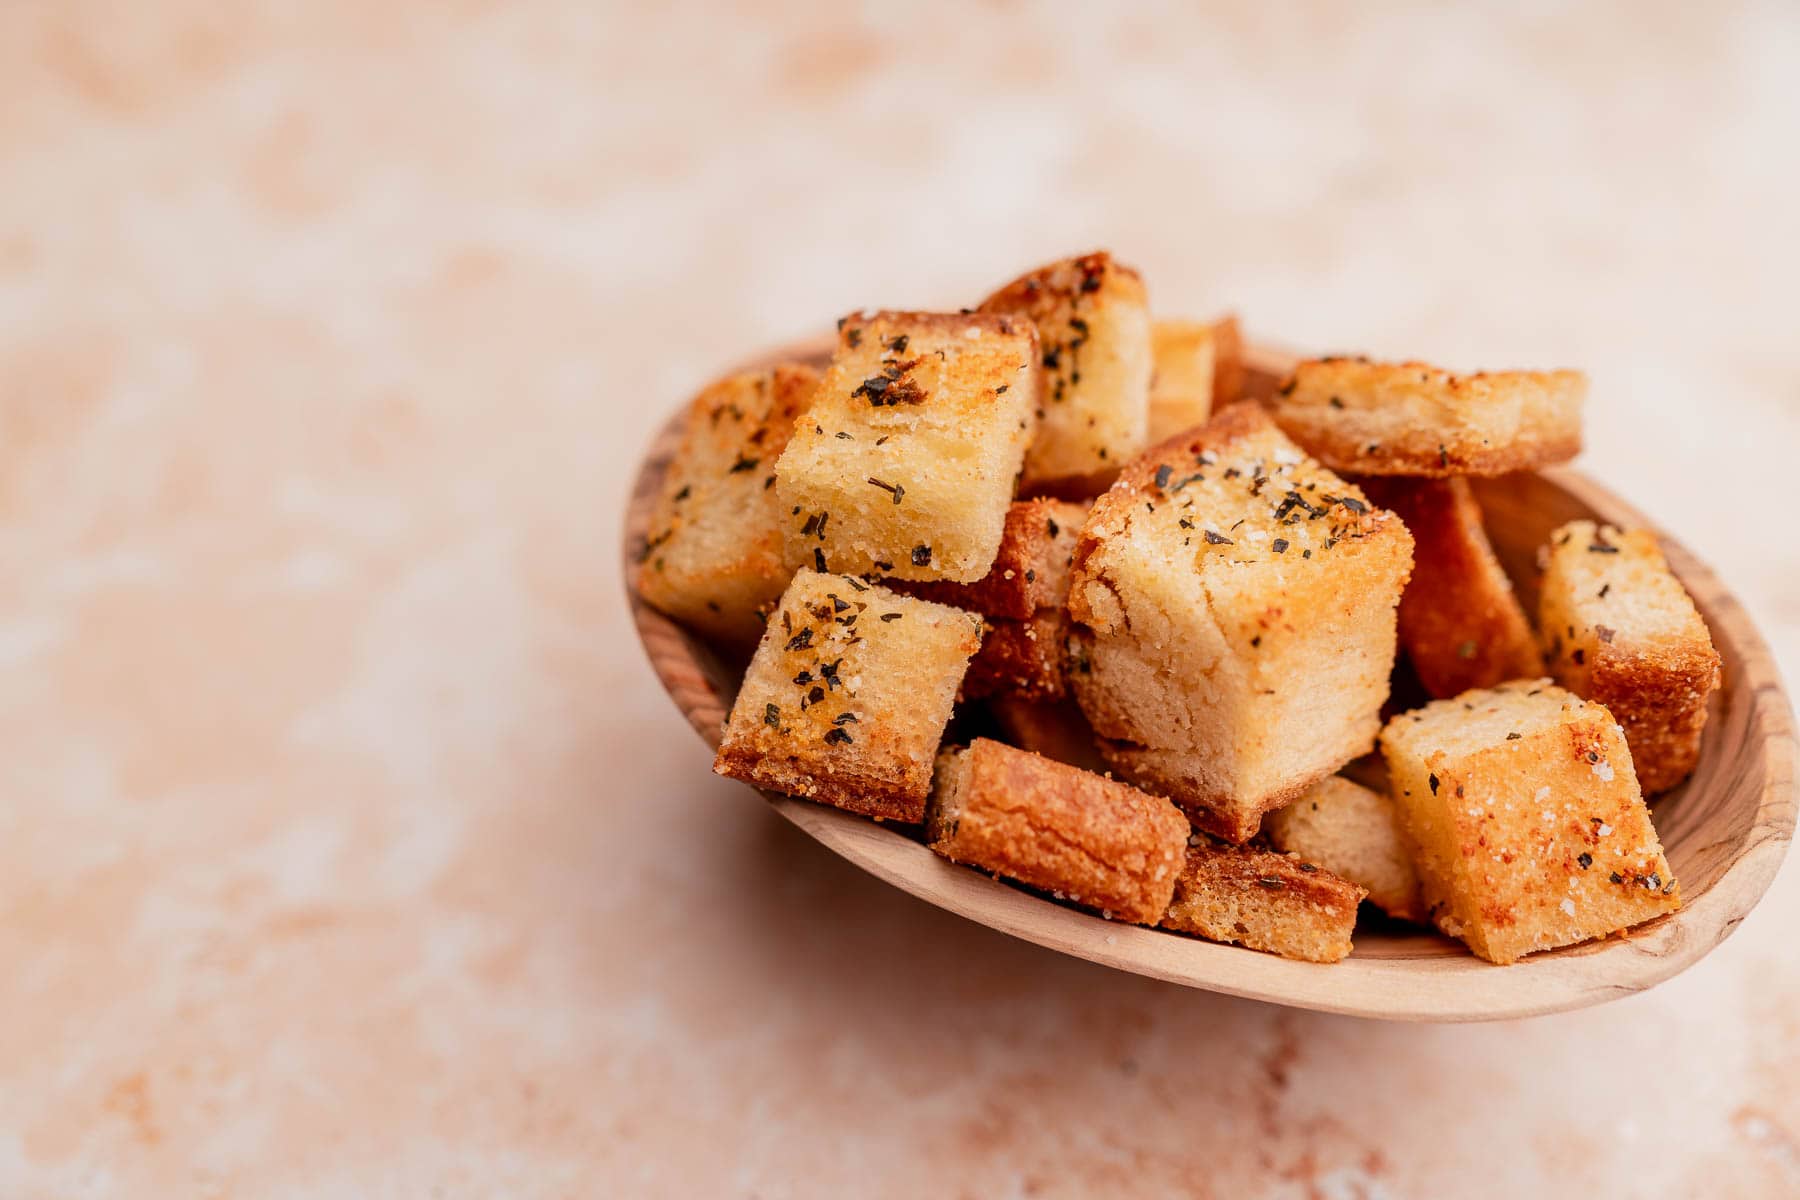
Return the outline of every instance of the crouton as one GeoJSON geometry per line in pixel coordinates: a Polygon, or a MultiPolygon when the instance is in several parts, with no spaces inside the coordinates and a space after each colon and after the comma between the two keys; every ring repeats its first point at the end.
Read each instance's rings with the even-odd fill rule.
{"type": "Polygon", "coordinates": [[[1042,608],[1061,604],[1066,597],[1070,558],[1088,507],[1084,504],[1041,498],[1015,502],[1008,508],[999,549],[988,573],[974,583],[895,583],[896,590],[999,618],[1021,621],[1032,617],[1042,608]]]}
{"type": "Polygon", "coordinates": [[[1490,475],[1533,469],[1572,458],[1581,449],[1581,411],[1587,388],[1586,376],[1574,371],[1515,371],[1458,375],[1418,362],[1386,363],[1342,357],[1302,361],[1271,402],[1275,419],[1296,442],[1332,469],[1363,474],[1423,476],[1490,475]]]}
{"type": "Polygon", "coordinates": [[[1153,445],[1204,422],[1212,410],[1218,339],[1213,324],[1186,320],[1158,320],[1152,324],[1153,372],[1149,400],[1148,439],[1153,445]]]}
{"type": "Polygon", "coordinates": [[[1046,375],[1037,434],[1026,457],[1022,489],[1068,495],[1091,495],[1146,445],[1149,386],[1152,369],[1150,321],[1145,290],[1139,274],[1102,252],[1049,264],[1010,283],[983,302],[980,311],[1026,318],[1037,324],[1046,375]]]}
{"type": "Polygon", "coordinates": [[[1396,808],[1413,850],[1428,913],[1443,932],[1461,939],[1480,957],[1503,965],[1530,953],[1606,935],[1679,908],[1679,892],[1642,798],[1624,733],[1606,709],[1544,681],[1517,681],[1439,701],[1390,720],[1380,738],[1396,808]]]}
{"type": "Polygon", "coordinates": [[[949,859],[1005,876],[1126,921],[1155,924],[1167,909],[1187,839],[1188,823],[1172,803],[1093,774],[990,740],[977,738],[967,749],[948,751],[940,758],[926,832],[932,850],[949,859]]]}
{"type": "Polygon", "coordinates": [[[878,818],[917,823],[923,819],[934,761],[962,675],[980,640],[980,618],[964,611],[900,595],[851,577],[801,570],[783,594],[744,677],[713,767],[716,773],[878,818]]]}
{"type": "Polygon", "coordinates": [[[1361,482],[1371,499],[1398,514],[1414,538],[1414,571],[1400,601],[1398,620],[1399,639],[1421,683],[1433,698],[1443,698],[1513,679],[1540,677],[1545,669],[1529,620],[1484,531],[1481,511],[1465,479],[1371,478],[1361,482]]]}
{"type": "Polygon", "coordinates": [[[1720,657],[1690,596],[1669,569],[1653,534],[1576,521],[1556,530],[1546,548],[1548,565],[1540,591],[1540,623],[1552,674],[1559,684],[1585,698],[1605,705],[1624,729],[1641,787],[1650,794],[1670,789],[1687,777],[1697,762],[1709,695],[1721,685],[1720,657]]]}
{"type": "Polygon", "coordinates": [[[1077,704],[1071,699],[1054,702],[1027,700],[1015,694],[1001,693],[986,699],[986,707],[1009,743],[1042,756],[1096,773],[1104,773],[1108,769],[1097,748],[1093,732],[1077,704]]]}
{"type": "Polygon", "coordinates": [[[1069,681],[1110,762],[1124,778],[1177,800],[1201,829],[1238,843],[1255,835],[1263,814],[1286,803],[1372,746],[1396,653],[1395,607],[1411,566],[1411,538],[1398,518],[1369,504],[1359,490],[1307,459],[1253,403],[1222,409],[1206,426],[1160,445],[1131,465],[1091,512],[1076,548],[1069,602],[1069,681]]]}
{"type": "Polygon", "coordinates": [[[1161,923],[1163,927],[1290,958],[1323,963],[1339,961],[1350,953],[1352,930],[1364,889],[1314,864],[1262,848],[1225,845],[1196,834],[1176,882],[1173,900],[1161,923]]]}
{"type": "Polygon", "coordinates": [[[1368,900],[1392,917],[1422,923],[1425,910],[1420,898],[1418,876],[1390,797],[1337,775],[1320,781],[1296,802],[1267,815],[1263,831],[1274,848],[1303,858],[1365,889],[1368,900]]]}
{"type": "Polygon", "coordinates": [[[1068,695],[1062,660],[1068,623],[1065,610],[1047,607],[1025,621],[995,620],[988,622],[981,649],[971,663],[961,693],[963,700],[977,700],[1000,694],[1013,694],[1036,701],[1057,701],[1068,695]]]}
{"type": "Polygon", "coordinates": [[[797,363],[723,378],[705,389],[690,403],[682,439],[666,472],[663,491],[647,524],[649,532],[636,585],[645,602],[698,631],[721,641],[749,643],[761,633],[764,608],[778,597],[792,573],[785,565],[778,498],[772,489],[775,465],[818,381],[817,372],[797,363]]]}
{"type": "Polygon", "coordinates": [[[810,410],[775,467],[789,565],[867,575],[974,582],[987,573],[999,551],[1005,519],[1039,402],[1038,340],[1030,322],[1006,316],[888,313],[851,316],[842,321],[837,348],[810,410]]]}
{"type": "Polygon", "coordinates": [[[1216,410],[1245,398],[1246,372],[1245,349],[1236,314],[1229,314],[1214,323],[1214,358],[1212,408],[1216,410]]]}

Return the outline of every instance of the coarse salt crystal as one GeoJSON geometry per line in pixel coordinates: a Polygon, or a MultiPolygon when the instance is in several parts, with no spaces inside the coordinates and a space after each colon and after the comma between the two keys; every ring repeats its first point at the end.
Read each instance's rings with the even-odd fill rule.
{"type": "Polygon", "coordinates": [[[1575,905],[1572,899],[1565,898],[1559,906],[1564,913],[1572,917],[1575,915],[1575,905]]]}
{"type": "Polygon", "coordinates": [[[1547,784],[1539,788],[1535,794],[1535,799],[1540,802],[1546,799],[1550,794],[1551,789],[1547,784]]]}
{"type": "Polygon", "coordinates": [[[1615,778],[1615,772],[1609,763],[1603,761],[1593,765],[1591,769],[1602,781],[1609,782],[1615,778]]]}
{"type": "Polygon", "coordinates": [[[1613,827],[1609,824],[1602,822],[1596,830],[1597,835],[1603,837],[1608,835],[1613,831],[1613,827]]]}

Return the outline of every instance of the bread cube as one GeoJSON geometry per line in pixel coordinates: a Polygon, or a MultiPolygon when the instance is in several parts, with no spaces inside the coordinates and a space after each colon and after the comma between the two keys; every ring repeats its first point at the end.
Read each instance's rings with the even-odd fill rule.
{"type": "Polygon", "coordinates": [[[972,662],[963,684],[962,697],[971,701],[1001,694],[1012,694],[1039,702],[1065,699],[1067,692],[1063,663],[1068,622],[1066,612],[1060,608],[1044,608],[1027,621],[999,620],[989,621],[981,649],[972,662]]]}
{"type": "Polygon", "coordinates": [[[980,618],[964,611],[900,595],[851,577],[801,570],[783,594],[743,679],[714,764],[715,772],[768,789],[807,798],[878,818],[917,823],[923,819],[935,758],[962,675],[980,640],[980,618]]]}
{"type": "Polygon", "coordinates": [[[1225,845],[1196,834],[1176,882],[1173,900],[1161,923],[1163,927],[1290,958],[1323,963],[1339,961],[1352,951],[1351,935],[1364,889],[1315,864],[1261,848],[1225,845]]]}
{"type": "Polygon", "coordinates": [[[1007,511],[999,549],[988,573],[974,583],[895,583],[897,590],[998,618],[1027,620],[1044,608],[1061,605],[1067,593],[1070,559],[1088,508],[1085,504],[1039,498],[1014,502],[1007,511]]]}
{"type": "Polygon", "coordinates": [[[1517,681],[1439,701],[1391,719],[1379,739],[1390,773],[1390,790],[1411,845],[1429,914],[1443,932],[1463,940],[1477,955],[1495,963],[1510,963],[1529,953],[1600,937],[1679,908],[1679,891],[1643,801],[1623,732],[1607,710],[1545,681],[1517,681]]]}
{"type": "Polygon", "coordinates": [[[1186,320],[1157,320],[1152,325],[1153,372],[1149,403],[1148,439],[1155,444],[1204,422],[1211,413],[1217,345],[1212,324],[1186,320]]]}
{"type": "Polygon", "coordinates": [[[1015,693],[1001,693],[988,698],[986,707],[1008,743],[1030,752],[1098,774],[1108,770],[1098,751],[1092,730],[1077,704],[1071,699],[1049,702],[1024,699],[1015,693]]]}
{"type": "Polygon", "coordinates": [[[1145,289],[1138,273],[1101,252],[1052,263],[1017,279],[984,301],[980,310],[1030,319],[1038,329],[1046,375],[1037,434],[1025,459],[1023,489],[1069,495],[1092,495],[1146,445],[1149,387],[1152,365],[1150,322],[1145,289]]]}
{"type": "Polygon", "coordinates": [[[946,858],[1002,875],[1129,922],[1156,923],[1168,906],[1188,835],[1188,823],[1172,803],[1083,770],[987,739],[977,739],[965,750],[949,750],[940,758],[926,833],[932,849],[946,858]]]}
{"type": "Polygon", "coordinates": [[[1114,768],[1126,778],[1176,800],[1200,828],[1237,843],[1254,836],[1265,812],[1284,805],[1373,745],[1396,648],[1395,609],[1411,565],[1412,540],[1401,522],[1301,453],[1254,403],[1226,407],[1203,427],[1159,446],[1131,465],[1091,512],[1076,549],[1070,595],[1069,682],[1114,768]]]}
{"type": "Polygon", "coordinates": [[[1296,802],[1267,815],[1263,831],[1274,849],[1305,859],[1366,890],[1368,900],[1394,918],[1423,922],[1425,910],[1420,895],[1418,877],[1391,798],[1339,775],[1320,781],[1296,802]]]}
{"type": "Polygon", "coordinates": [[[1433,698],[1443,698],[1513,679],[1540,677],[1545,669],[1536,638],[1521,604],[1484,531],[1481,511],[1466,479],[1392,479],[1370,478],[1362,484],[1371,499],[1398,514],[1414,538],[1414,571],[1399,603],[1398,637],[1421,683],[1433,698]]]}
{"type": "Polygon", "coordinates": [[[1215,348],[1214,358],[1212,407],[1215,411],[1245,398],[1246,371],[1245,348],[1236,314],[1228,314],[1213,324],[1215,348]]]}
{"type": "Polygon", "coordinates": [[[1653,534],[1576,521],[1557,530],[1550,539],[1539,605],[1540,623],[1552,674],[1558,683],[1580,696],[1605,705],[1625,730],[1641,788],[1651,794],[1673,788],[1690,774],[1698,758],[1709,696],[1721,685],[1720,657],[1690,596],[1670,570],[1653,534]]]}
{"type": "Polygon", "coordinates": [[[1332,469],[1363,474],[1420,476],[1493,475],[1537,468],[1572,458],[1581,448],[1581,411],[1587,388],[1586,376],[1574,371],[1512,371],[1458,375],[1419,362],[1381,363],[1362,358],[1335,357],[1303,361],[1274,397],[1272,410],[1278,423],[1296,442],[1332,469]]]}
{"type": "Polygon", "coordinates": [[[1242,344],[1235,316],[1227,316],[1211,323],[1188,320],[1157,320],[1152,324],[1153,372],[1150,394],[1148,440],[1155,445],[1204,422],[1215,407],[1222,407],[1240,398],[1244,371],[1242,344]]]}
{"type": "Polygon", "coordinates": [[[690,404],[684,434],[666,473],[663,491],[652,514],[636,586],[645,602],[703,634],[726,642],[752,642],[764,627],[764,608],[778,597],[793,572],[785,566],[779,503],[774,489],[775,465],[818,381],[818,373],[800,364],[734,375],[706,387],[690,404]]]}
{"type": "Polygon", "coordinates": [[[917,580],[977,581],[987,574],[995,559],[1039,401],[1038,335],[1028,321],[1005,316],[881,312],[844,318],[834,358],[819,386],[813,406],[780,459],[776,469],[789,566],[917,580]]]}

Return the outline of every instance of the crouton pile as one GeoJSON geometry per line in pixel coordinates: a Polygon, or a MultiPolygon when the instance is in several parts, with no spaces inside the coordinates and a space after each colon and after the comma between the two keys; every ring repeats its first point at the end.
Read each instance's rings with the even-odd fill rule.
{"type": "Polygon", "coordinates": [[[1470,477],[1542,469],[1578,453],[1586,378],[1571,371],[1458,374],[1425,364],[1338,357],[1302,361],[1281,385],[1250,396],[1237,321],[1153,317],[1142,274],[1102,251],[1040,266],[960,312],[862,311],[842,319],[829,364],[788,363],[718,381],[695,398],[642,547],[634,584],[645,601],[727,651],[753,649],[713,767],[719,774],[893,824],[946,858],[1103,916],[1322,964],[1348,956],[1358,918],[1432,926],[1494,964],[1616,933],[1680,907],[1680,893],[1644,797],[1676,787],[1694,770],[1721,664],[1705,624],[1650,533],[1571,521],[1541,548],[1530,613],[1490,544],[1470,477]]]}

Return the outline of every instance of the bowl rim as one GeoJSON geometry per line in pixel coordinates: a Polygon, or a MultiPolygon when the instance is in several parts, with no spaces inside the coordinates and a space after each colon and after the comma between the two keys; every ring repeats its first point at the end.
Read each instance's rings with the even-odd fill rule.
{"type": "MultiPolygon", "coordinates": [[[[762,791],[774,811],[833,852],[910,895],[994,929],[1059,952],[1175,984],[1322,1012],[1405,1021],[1474,1021],[1526,1017],[1585,1007],[1648,989],[1692,966],[1728,937],[1768,891],[1784,859],[1795,828],[1796,723],[1774,656],[1742,606],[1706,564],[1628,503],[1576,470],[1558,466],[1535,474],[1606,521],[1655,530],[1672,568],[1700,605],[1717,640],[1728,642],[1742,659],[1742,670],[1727,682],[1749,704],[1748,737],[1760,753],[1762,784],[1753,819],[1723,873],[1677,912],[1605,939],[1532,955],[1504,969],[1482,961],[1430,930],[1382,941],[1385,950],[1415,944],[1423,953],[1357,954],[1330,965],[1301,962],[1151,928],[1114,922],[950,863],[896,829],[841,810],[762,791]]],[[[635,588],[638,549],[686,408],[662,423],[641,456],[625,508],[621,546],[623,583],[639,640],[663,688],[705,743],[716,749],[729,706],[707,676],[723,667],[712,648],[640,599],[635,588]]],[[[783,359],[820,359],[832,342],[822,335],[746,359],[743,369],[783,359]]],[[[1246,340],[1247,367],[1265,379],[1284,374],[1294,355],[1246,340]]]]}

